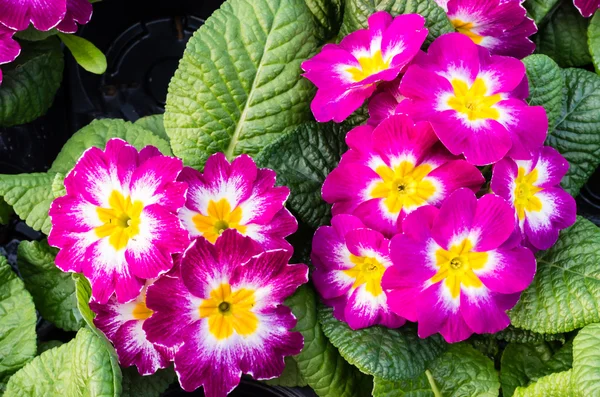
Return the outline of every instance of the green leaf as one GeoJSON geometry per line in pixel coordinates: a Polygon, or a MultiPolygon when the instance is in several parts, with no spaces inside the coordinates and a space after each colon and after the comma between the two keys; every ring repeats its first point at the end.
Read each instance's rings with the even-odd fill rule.
{"type": "Polygon", "coordinates": [[[76,331],[85,324],[77,307],[75,291],[75,285],[70,273],[63,272],[55,266],[54,260],[58,250],[50,247],[46,241],[39,242],[35,241],[24,241],[19,244],[18,251],[18,266],[26,287],[33,297],[36,308],[42,317],[63,329],[70,331],[76,331]]]}
{"type": "Polygon", "coordinates": [[[41,342],[39,343],[37,352],[38,354],[39,355],[49,350],[60,346],[64,344],[63,342],[56,340],[49,340],[51,341],[41,342]]]}
{"type": "Polygon", "coordinates": [[[513,397],[562,397],[573,396],[572,381],[572,370],[556,373],[541,378],[536,382],[524,388],[519,386],[515,391],[513,397]]]}
{"type": "Polygon", "coordinates": [[[384,379],[376,377],[374,379],[373,397],[435,397],[428,376],[424,373],[417,377],[412,379],[397,381],[388,381],[384,379]]]}
{"type": "Polygon", "coordinates": [[[524,5],[529,15],[535,22],[540,27],[542,21],[559,2],[559,0],[525,0],[524,5]]]}
{"type": "Polygon", "coordinates": [[[4,388],[3,384],[9,376],[15,372],[35,356],[37,351],[35,326],[37,318],[32,298],[25,288],[23,283],[13,271],[7,262],[6,257],[0,256],[0,395],[4,388]]]}
{"type": "Polygon", "coordinates": [[[227,0],[189,40],[178,69],[169,86],[164,123],[175,154],[191,167],[202,169],[207,157],[216,152],[224,152],[229,159],[243,153],[254,155],[281,135],[286,128],[295,126],[311,118],[309,107],[315,89],[309,81],[301,77],[300,63],[317,52],[317,39],[311,13],[303,1],[291,0],[227,0]]]}
{"type": "Polygon", "coordinates": [[[33,25],[29,25],[29,27],[23,31],[19,31],[15,33],[14,37],[18,39],[30,41],[39,41],[44,40],[48,38],[57,34],[58,30],[55,28],[51,29],[48,31],[40,31],[34,28],[33,25]]]}
{"type": "Polygon", "coordinates": [[[168,142],[149,131],[137,125],[118,119],[103,119],[91,121],[91,123],[74,134],[65,144],[50,168],[49,172],[60,172],[66,175],[71,170],[84,151],[93,146],[97,147],[103,150],[110,139],[115,138],[120,138],[128,142],[139,150],[148,145],[156,146],[164,155],[172,155],[168,142]]]}
{"type": "Polygon", "coordinates": [[[600,394],[600,324],[592,324],[583,328],[574,339],[573,344],[573,376],[576,381],[575,386],[578,392],[583,396],[596,396],[600,394]]]}
{"type": "Polygon", "coordinates": [[[334,346],[338,348],[342,357],[365,373],[389,380],[400,380],[412,378],[422,373],[432,361],[441,355],[447,346],[438,334],[426,339],[422,339],[417,336],[416,326],[409,324],[397,329],[391,329],[379,326],[375,326],[359,330],[351,330],[346,323],[339,321],[333,317],[331,308],[322,306],[318,309],[319,319],[325,334],[334,346]]]}
{"type": "Polygon", "coordinates": [[[314,228],[329,222],[331,206],[321,199],[321,187],[326,177],[338,164],[341,156],[347,149],[345,142],[345,135],[350,128],[342,124],[309,122],[299,126],[284,135],[266,148],[257,156],[256,161],[259,166],[274,169],[277,174],[277,184],[289,187],[291,192],[287,205],[301,220],[314,228]]]}
{"type": "Polygon", "coordinates": [[[600,74],[600,12],[596,11],[589,23],[588,30],[588,46],[589,50],[596,72],[600,74]]]}
{"type": "MultiPolygon", "coordinates": [[[[321,397],[362,397],[370,394],[372,387],[372,383],[369,377],[361,373],[357,369],[346,362],[340,355],[338,351],[328,340],[324,334],[317,318],[317,298],[315,293],[309,285],[303,285],[284,303],[291,308],[294,315],[297,319],[297,324],[294,330],[300,332],[304,338],[304,347],[300,354],[293,357],[299,372],[306,383],[321,397]]],[[[291,371],[287,369],[283,373],[291,371]]]]}
{"type": "Polygon", "coordinates": [[[588,20],[582,17],[578,10],[573,6],[572,2],[563,2],[556,11],[549,18],[546,24],[540,27],[538,33],[534,38],[536,45],[536,52],[547,55],[554,59],[561,67],[577,67],[586,65],[591,63],[592,61],[587,44],[587,36],[588,20]]]}
{"type": "Polygon", "coordinates": [[[57,198],[66,195],[66,189],[64,185],[64,183],[65,175],[61,173],[56,173],[53,179],[51,188],[54,198],[57,198]]]}
{"type": "Polygon", "coordinates": [[[92,43],[82,37],[71,34],[58,33],[58,36],[65,45],[70,51],[77,63],[84,69],[89,72],[96,74],[103,74],[107,68],[107,61],[105,55],[92,43]]]}
{"type": "Polygon", "coordinates": [[[123,390],[121,397],[159,397],[166,391],[170,384],[175,381],[176,377],[175,373],[172,368],[162,369],[158,370],[155,374],[148,376],[141,376],[135,367],[129,367],[122,370],[123,374],[122,388],[123,390]]]}
{"type": "Polygon", "coordinates": [[[572,343],[566,344],[564,349],[559,350],[560,354],[556,359],[554,353],[550,345],[545,342],[537,344],[530,344],[510,343],[504,350],[501,361],[501,376],[503,395],[509,397],[513,394],[515,389],[520,386],[526,386],[532,382],[536,381],[540,378],[555,372],[559,372],[569,370],[572,365],[572,343]]]}
{"type": "Polygon", "coordinates": [[[92,311],[89,306],[89,302],[91,297],[91,285],[87,279],[83,274],[73,273],[72,276],[75,284],[76,294],[77,307],[83,319],[87,326],[93,330],[97,330],[93,322],[95,315],[92,311]]]}
{"type": "Polygon", "coordinates": [[[430,30],[426,42],[431,43],[434,39],[445,33],[454,32],[454,28],[447,17],[445,11],[432,0],[346,0],[342,24],[339,36],[340,38],[356,30],[368,28],[368,17],[378,11],[388,11],[393,17],[402,14],[417,13],[423,16],[426,20],[426,27],[430,30]]]}
{"type": "Polygon", "coordinates": [[[563,99],[563,91],[565,80],[562,71],[556,63],[546,55],[534,54],[523,59],[527,71],[527,75],[529,82],[529,97],[527,101],[531,106],[543,106],[548,116],[548,120],[549,130],[552,131],[561,115],[563,99]]]}
{"type": "Polygon", "coordinates": [[[540,333],[552,333],[567,332],[600,321],[600,266],[600,229],[589,221],[579,216],[576,223],[568,229],[563,230],[556,244],[548,250],[538,254],[537,265],[537,273],[532,283],[522,294],[518,303],[509,313],[513,325],[540,333]]]}
{"type": "Polygon", "coordinates": [[[527,330],[517,328],[510,324],[507,328],[492,335],[497,339],[512,343],[538,343],[546,341],[559,341],[564,344],[565,338],[564,334],[546,334],[538,333],[527,330]]]}
{"type": "Polygon", "coordinates": [[[107,349],[101,338],[90,330],[82,327],[77,334],[76,338],[68,343],[49,350],[37,357],[10,378],[7,386],[6,395],[15,397],[60,396],[120,396],[122,391],[121,384],[122,375],[119,367],[114,365],[113,360],[114,352],[107,349]]]}
{"type": "Polygon", "coordinates": [[[576,196],[581,188],[587,181],[600,163],[600,76],[582,69],[564,69],[565,80],[564,97],[561,116],[554,131],[549,134],[545,143],[555,148],[569,161],[570,167],[561,184],[571,195],[576,196]]]}
{"type": "Polygon", "coordinates": [[[168,142],[171,141],[167,134],[164,125],[164,114],[158,114],[140,118],[133,124],[143,128],[151,132],[155,135],[163,139],[168,142]]]}
{"type": "Polygon", "coordinates": [[[55,94],[61,82],[64,63],[60,42],[55,37],[51,37],[46,40],[35,42],[21,42],[22,51],[20,56],[13,62],[7,65],[3,65],[3,81],[0,87],[0,127],[7,127],[27,123],[45,114],[53,102],[55,94]]]}
{"type": "Polygon", "coordinates": [[[311,12],[316,26],[318,30],[318,36],[321,41],[326,41],[336,36],[339,30],[342,21],[344,1],[342,0],[304,0],[307,6],[311,12]]]}
{"type": "Polygon", "coordinates": [[[265,383],[273,386],[292,387],[303,387],[308,385],[298,367],[298,364],[295,358],[287,355],[284,359],[285,363],[285,367],[283,373],[279,377],[270,380],[266,380],[265,383]]]}
{"type": "Polygon", "coordinates": [[[51,227],[51,223],[48,213],[51,204],[54,199],[52,189],[53,173],[34,173],[30,174],[6,175],[0,175],[0,194],[8,204],[12,206],[16,214],[35,230],[40,230],[47,235],[51,227]]]}
{"type": "Polygon", "coordinates": [[[14,212],[11,206],[1,197],[0,198],[0,225],[7,225],[10,221],[11,218],[14,213],[14,212]]]}

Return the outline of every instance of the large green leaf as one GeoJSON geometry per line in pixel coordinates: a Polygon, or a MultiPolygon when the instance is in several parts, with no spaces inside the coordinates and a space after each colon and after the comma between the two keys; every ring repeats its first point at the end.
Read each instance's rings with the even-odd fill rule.
{"type": "MultiPolygon", "coordinates": [[[[426,373],[424,373],[419,376],[412,379],[397,381],[388,381],[384,379],[376,377],[374,379],[373,397],[436,397],[432,389],[432,384],[429,382],[435,382],[433,379],[428,377],[426,373]]],[[[434,387],[438,387],[434,383],[434,387]]]]}
{"type": "Polygon", "coordinates": [[[589,23],[588,30],[588,44],[589,50],[596,72],[600,74],[600,11],[596,11],[589,23]]]}
{"type": "Polygon", "coordinates": [[[18,266],[26,287],[32,295],[37,309],[42,317],[63,329],[70,331],[75,331],[85,324],[77,307],[74,282],[70,273],[63,272],[55,266],[54,260],[57,253],[56,249],[50,247],[46,241],[40,242],[35,241],[31,242],[24,241],[19,244],[18,251],[18,266]]]}
{"type": "Polygon", "coordinates": [[[552,333],[567,332],[600,321],[600,265],[600,229],[589,221],[579,216],[577,222],[571,227],[562,232],[556,244],[550,249],[539,254],[537,273],[532,283],[522,294],[519,302],[510,312],[511,321],[515,326],[543,333],[552,333]]]}
{"type": "Polygon", "coordinates": [[[0,255],[0,394],[2,394],[7,378],[34,357],[37,351],[35,326],[37,320],[33,301],[31,296],[25,288],[23,283],[12,270],[4,257],[0,255]]]}
{"type": "Polygon", "coordinates": [[[535,106],[543,106],[547,113],[548,119],[549,130],[552,131],[561,115],[563,99],[564,75],[558,65],[552,59],[545,55],[535,54],[523,59],[527,71],[527,75],[529,82],[529,96],[527,100],[530,105],[535,106]]]}
{"type": "Polygon", "coordinates": [[[340,27],[343,14],[344,0],[305,0],[305,3],[311,12],[317,28],[319,40],[323,41],[328,40],[336,36],[340,27]]]}
{"type": "Polygon", "coordinates": [[[596,396],[600,395],[600,324],[595,323],[587,326],[580,331],[573,341],[573,376],[576,381],[575,386],[578,392],[583,396],[596,396]]]}
{"type": "Polygon", "coordinates": [[[341,156],[347,149],[344,139],[349,127],[333,123],[325,123],[309,122],[297,127],[264,149],[256,159],[258,166],[274,169],[277,173],[277,184],[290,187],[291,193],[287,205],[304,222],[315,228],[329,222],[331,206],[321,199],[321,187],[326,177],[338,164],[341,156]]]}
{"type": "Polygon", "coordinates": [[[574,67],[583,66],[591,63],[591,59],[587,44],[587,34],[588,20],[582,17],[578,10],[573,6],[572,2],[562,2],[558,9],[552,14],[544,25],[540,27],[538,34],[534,36],[536,44],[536,52],[547,55],[554,59],[561,67],[574,67]]]}
{"type": "Polygon", "coordinates": [[[417,336],[416,326],[409,324],[397,329],[391,329],[380,326],[375,326],[359,330],[352,330],[346,323],[339,321],[333,317],[333,311],[330,307],[320,306],[318,312],[321,325],[325,334],[334,346],[338,348],[342,356],[350,363],[359,368],[362,372],[388,380],[401,380],[413,378],[423,372],[432,361],[442,354],[447,346],[438,334],[426,339],[422,339],[417,336]]]}
{"type": "Polygon", "coordinates": [[[600,76],[581,69],[566,69],[564,71],[565,78],[564,99],[560,118],[554,131],[551,131],[545,143],[554,147],[569,161],[570,167],[562,182],[562,186],[573,196],[577,195],[580,189],[587,181],[600,163],[600,76]]]}
{"type": "Polygon", "coordinates": [[[564,334],[546,334],[538,333],[527,330],[517,328],[510,324],[507,328],[492,335],[495,339],[502,340],[511,343],[540,343],[546,341],[559,341],[563,343],[565,342],[565,338],[564,334]]]}
{"type": "Polygon", "coordinates": [[[0,87],[0,127],[5,127],[27,123],[45,114],[53,102],[55,94],[61,82],[64,63],[60,42],[53,36],[43,41],[21,43],[22,49],[21,55],[13,62],[2,67],[3,75],[3,81],[0,87]]]}
{"type": "Polygon", "coordinates": [[[177,71],[170,82],[164,122],[175,154],[191,167],[202,169],[205,161],[210,154],[223,151],[230,159],[242,153],[253,155],[280,136],[284,129],[300,124],[310,118],[309,104],[314,94],[312,84],[301,76],[300,64],[316,52],[317,46],[316,30],[312,14],[303,1],[291,0],[227,0],[206,22],[189,41],[177,71]]]}
{"type": "Polygon", "coordinates": [[[291,356],[288,356],[284,358],[285,363],[285,367],[283,373],[277,378],[265,381],[268,384],[273,386],[292,387],[303,387],[309,385],[300,371],[298,364],[295,358],[291,356]]]}
{"type": "Polygon", "coordinates": [[[168,142],[170,139],[167,134],[164,125],[164,114],[158,114],[139,118],[134,124],[143,128],[151,132],[155,135],[163,139],[168,142]]]}
{"type": "Polygon", "coordinates": [[[426,18],[426,26],[429,30],[429,34],[427,40],[429,43],[439,36],[445,33],[453,32],[454,28],[447,17],[445,11],[432,0],[346,0],[342,25],[340,29],[340,37],[344,36],[356,30],[368,28],[368,17],[378,11],[386,11],[394,16],[402,14],[417,13],[426,18]]]}
{"type": "Polygon", "coordinates": [[[540,26],[542,21],[557,4],[559,4],[559,0],[525,0],[524,5],[528,12],[529,16],[533,18],[537,25],[540,26]]]}
{"type": "Polygon", "coordinates": [[[107,61],[105,56],[94,44],[82,37],[72,34],[68,34],[58,33],[58,35],[61,40],[70,51],[78,64],[87,71],[96,74],[103,74],[107,68],[107,61]]]}
{"type": "Polygon", "coordinates": [[[120,396],[122,390],[121,385],[122,375],[119,367],[113,365],[113,357],[114,351],[110,351],[99,336],[87,328],[82,328],[71,342],[49,350],[34,359],[10,378],[7,386],[6,395],[15,397],[76,396],[120,396]]]}
{"type": "Polygon", "coordinates": [[[175,382],[176,376],[172,368],[162,369],[158,370],[155,374],[148,376],[141,376],[138,372],[136,367],[129,367],[122,370],[123,374],[122,388],[123,390],[121,397],[159,397],[164,393],[171,383],[175,382]]]}
{"type": "Polygon", "coordinates": [[[536,382],[526,387],[518,387],[515,391],[513,397],[574,397],[572,382],[572,370],[556,373],[541,378],[536,382]]]}

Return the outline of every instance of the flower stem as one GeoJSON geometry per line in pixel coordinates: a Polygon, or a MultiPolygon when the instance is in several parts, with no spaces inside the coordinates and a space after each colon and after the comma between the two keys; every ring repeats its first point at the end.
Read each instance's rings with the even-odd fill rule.
{"type": "Polygon", "coordinates": [[[442,395],[436,384],[436,383],[430,371],[428,370],[425,371],[425,372],[433,393],[435,397],[442,397],[442,395]]]}

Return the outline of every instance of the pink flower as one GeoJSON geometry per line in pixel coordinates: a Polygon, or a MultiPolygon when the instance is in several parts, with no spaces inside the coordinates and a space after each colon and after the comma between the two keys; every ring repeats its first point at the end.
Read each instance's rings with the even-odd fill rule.
{"type": "Polygon", "coordinates": [[[384,119],[397,113],[398,104],[405,98],[400,92],[400,88],[401,76],[390,82],[383,82],[379,84],[376,93],[369,99],[368,106],[369,117],[367,124],[375,127],[381,123],[384,119]]]}
{"type": "Polygon", "coordinates": [[[283,206],[290,192],[287,187],[275,187],[275,172],[268,169],[258,169],[250,156],[242,155],[233,160],[230,164],[222,153],[217,153],[208,158],[203,174],[186,166],[178,179],[187,183],[189,187],[185,207],[178,212],[181,220],[192,238],[202,236],[213,244],[222,232],[228,229],[235,229],[242,235],[250,237],[264,249],[283,248],[291,251],[292,247],[284,238],[297,231],[297,222],[293,215],[283,206]]]}
{"type": "Polygon", "coordinates": [[[357,217],[349,215],[337,215],[331,220],[332,226],[322,226],[316,232],[313,239],[311,259],[315,267],[312,277],[315,286],[327,304],[334,307],[334,316],[340,320],[347,322],[352,329],[359,329],[378,324],[392,328],[396,328],[404,324],[405,320],[390,311],[385,294],[381,287],[381,279],[385,271],[391,264],[389,253],[389,240],[379,233],[364,226],[357,217]]]}
{"type": "Polygon", "coordinates": [[[422,207],[407,217],[404,223],[404,233],[393,238],[391,244],[391,256],[393,264],[383,276],[382,285],[387,294],[390,307],[393,311],[409,320],[418,322],[418,334],[422,339],[438,332],[451,344],[468,338],[473,333],[496,333],[510,324],[506,311],[517,303],[520,293],[533,281],[536,265],[535,258],[530,250],[519,246],[519,239],[512,238],[515,227],[514,211],[506,201],[499,196],[488,194],[478,200],[473,192],[467,189],[459,189],[450,196],[439,209],[432,206],[422,207]]]}
{"type": "Polygon", "coordinates": [[[572,225],[576,219],[576,206],[574,198],[560,187],[561,180],[568,170],[568,162],[553,148],[544,145],[534,156],[532,160],[513,160],[509,158],[503,159],[494,166],[491,184],[492,190],[512,204],[517,216],[520,230],[527,242],[537,249],[545,250],[551,247],[558,238],[559,231],[572,225]]]}
{"type": "Polygon", "coordinates": [[[341,122],[357,109],[376,90],[376,82],[394,80],[416,54],[426,38],[428,31],[424,26],[425,20],[422,16],[415,14],[400,15],[394,18],[386,12],[381,11],[369,16],[369,29],[361,29],[346,36],[339,44],[326,44],[320,53],[302,64],[302,69],[307,73],[303,75],[318,87],[318,91],[310,106],[317,121],[324,122],[330,121],[341,122]]]}
{"type": "Polygon", "coordinates": [[[0,0],[0,23],[14,30],[20,31],[27,29],[30,23],[38,30],[47,31],[57,26],[63,19],[67,11],[66,0],[0,0]]]}
{"type": "MultiPolygon", "coordinates": [[[[0,65],[5,64],[11,62],[17,58],[21,51],[21,47],[13,38],[15,31],[4,26],[0,23],[0,65]]],[[[0,85],[2,82],[2,72],[0,68],[0,85]]]]}
{"type": "Polygon", "coordinates": [[[587,18],[593,15],[596,10],[600,7],[600,0],[574,0],[574,6],[578,9],[582,16],[587,18]]]}
{"type": "Polygon", "coordinates": [[[524,63],[516,59],[500,56],[490,56],[488,50],[475,44],[467,36],[457,33],[450,33],[437,38],[429,48],[428,53],[417,56],[407,71],[401,83],[401,93],[409,99],[402,102],[399,106],[414,119],[429,121],[440,140],[454,155],[463,154],[471,164],[482,165],[495,163],[507,155],[516,159],[529,159],[545,140],[548,124],[546,113],[542,106],[530,106],[525,102],[528,92],[524,63]]]}
{"type": "Polygon", "coordinates": [[[127,302],[138,297],[146,279],[155,278],[173,268],[172,254],[182,252],[189,243],[187,232],[182,228],[176,212],[184,204],[187,185],[176,180],[183,167],[180,159],[164,156],[154,147],[148,146],[139,152],[132,146],[120,139],[112,139],[107,143],[105,151],[95,147],[86,150],[65,179],[66,195],[55,199],[49,211],[52,223],[52,228],[48,237],[49,244],[60,249],[55,261],[62,271],[81,272],[91,281],[93,298],[101,304],[106,303],[115,291],[118,303],[127,302]]]}
{"type": "Polygon", "coordinates": [[[66,13],[64,19],[58,24],[57,28],[60,32],[72,34],[77,32],[78,26],[77,24],[84,25],[88,23],[92,17],[93,9],[92,4],[87,0],[66,0],[66,13]]]}
{"type": "Polygon", "coordinates": [[[173,358],[175,350],[152,344],[147,339],[142,325],[152,315],[152,311],[146,307],[146,288],[154,282],[149,280],[138,297],[129,303],[119,303],[113,295],[107,304],[99,304],[95,301],[90,302],[90,307],[96,314],[94,323],[107,337],[113,343],[121,365],[125,367],[136,365],[139,373],[143,375],[152,375],[159,369],[168,367],[173,358]]]}
{"type": "Polygon", "coordinates": [[[494,55],[512,56],[520,59],[534,52],[535,44],[528,38],[537,32],[537,28],[533,20],[526,16],[526,10],[522,5],[522,0],[457,0],[441,1],[436,2],[446,10],[449,19],[457,31],[469,37],[474,43],[485,47],[494,55]]]}
{"type": "Polygon", "coordinates": [[[346,139],[349,149],[342,157],[339,166],[327,176],[322,189],[323,200],[333,204],[332,214],[354,214],[368,227],[391,237],[402,230],[402,222],[406,215],[418,208],[427,204],[440,205],[456,188],[467,187],[477,192],[484,180],[477,168],[463,160],[450,154],[439,142],[428,122],[415,123],[405,115],[395,115],[386,119],[374,129],[369,126],[360,126],[348,132],[346,139]]]}
{"type": "Polygon", "coordinates": [[[192,391],[203,385],[206,397],[224,397],[238,385],[242,374],[246,373],[257,379],[270,379],[281,375],[284,368],[284,356],[295,355],[301,351],[303,344],[302,334],[291,331],[296,321],[289,308],[283,305],[284,300],[296,290],[299,285],[307,282],[308,268],[304,264],[288,265],[291,254],[285,250],[275,250],[258,253],[257,246],[248,238],[242,236],[234,230],[226,230],[213,245],[203,238],[198,238],[182,257],[179,278],[163,277],[148,288],[147,305],[154,313],[143,325],[149,340],[167,347],[179,347],[174,358],[175,368],[184,391],[192,391]]]}

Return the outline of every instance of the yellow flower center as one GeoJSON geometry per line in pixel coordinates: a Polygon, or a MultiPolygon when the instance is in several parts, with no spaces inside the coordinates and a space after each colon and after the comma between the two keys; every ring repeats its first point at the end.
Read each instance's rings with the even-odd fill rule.
{"type": "Polygon", "coordinates": [[[480,288],[483,284],[473,271],[483,268],[487,262],[489,255],[485,252],[476,252],[472,251],[473,245],[469,239],[464,239],[462,243],[454,245],[448,251],[441,248],[436,251],[436,265],[439,267],[436,273],[429,281],[434,284],[443,280],[446,286],[449,290],[453,298],[457,298],[460,294],[461,286],[480,288]]]}
{"type": "Polygon", "coordinates": [[[423,164],[415,167],[413,163],[409,161],[403,161],[392,169],[384,165],[380,166],[375,170],[382,180],[375,185],[370,194],[372,198],[383,198],[385,205],[390,213],[397,214],[404,208],[408,209],[424,205],[436,192],[436,188],[432,182],[424,179],[432,170],[431,166],[427,164],[423,164]]]}
{"type": "Polygon", "coordinates": [[[523,220],[525,217],[525,211],[531,212],[535,211],[536,212],[542,210],[542,203],[540,199],[534,195],[544,189],[534,185],[538,178],[538,173],[537,169],[533,169],[530,173],[526,174],[524,167],[519,167],[514,193],[514,205],[516,209],[519,220],[523,220]]]}
{"type": "Polygon", "coordinates": [[[132,312],[134,319],[139,320],[145,320],[149,318],[153,313],[152,309],[147,308],[145,300],[137,303],[132,312]]]}
{"type": "Polygon", "coordinates": [[[454,27],[456,31],[469,37],[475,44],[479,44],[483,41],[483,37],[473,32],[472,29],[476,26],[474,26],[473,22],[465,22],[459,19],[452,19],[451,22],[454,27]]]}
{"type": "Polygon", "coordinates": [[[366,285],[366,291],[370,293],[375,297],[380,295],[383,291],[381,287],[381,280],[386,269],[384,265],[379,262],[376,258],[370,257],[361,257],[350,254],[350,261],[355,265],[350,269],[342,271],[350,277],[355,279],[354,283],[352,288],[357,288],[364,284],[366,285]]]}
{"type": "Polygon", "coordinates": [[[500,115],[497,109],[492,106],[502,100],[501,94],[487,95],[487,88],[483,78],[477,78],[470,88],[465,81],[454,78],[451,83],[455,94],[447,102],[448,106],[457,111],[466,115],[470,121],[482,119],[499,119],[500,115]]]}
{"type": "Polygon", "coordinates": [[[382,54],[379,49],[375,54],[370,57],[362,57],[357,59],[360,65],[360,68],[356,67],[350,67],[346,70],[351,74],[352,81],[358,82],[363,80],[370,76],[385,70],[389,68],[389,66],[391,59],[387,60],[383,60],[382,54]]]}
{"type": "Polygon", "coordinates": [[[238,206],[232,211],[229,203],[227,199],[223,198],[217,202],[211,200],[208,205],[208,215],[196,214],[192,219],[198,231],[210,242],[214,243],[223,232],[228,229],[237,229],[241,234],[245,234],[247,226],[239,224],[242,218],[242,209],[238,206]]]}
{"type": "Polygon", "coordinates": [[[119,192],[114,190],[109,197],[109,208],[97,207],[97,213],[103,225],[95,228],[96,235],[100,238],[109,237],[109,242],[111,246],[117,250],[121,250],[127,246],[129,239],[134,237],[139,233],[140,217],[143,209],[143,205],[141,201],[132,202],[130,197],[125,197],[119,192]]]}
{"type": "Polygon", "coordinates": [[[221,285],[210,292],[210,298],[203,300],[199,307],[199,314],[201,318],[208,318],[208,328],[210,333],[218,340],[227,339],[235,333],[242,336],[248,336],[253,334],[257,330],[259,321],[258,317],[251,311],[255,304],[255,295],[253,290],[244,288],[239,289],[233,292],[230,285],[226,283],[222,283],[221,285]]]}

